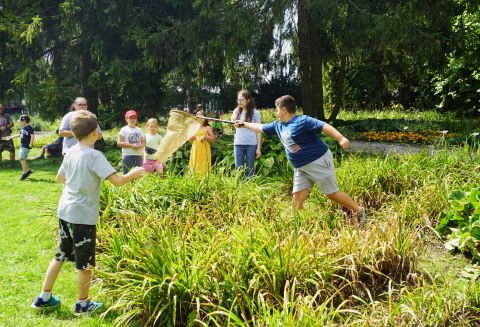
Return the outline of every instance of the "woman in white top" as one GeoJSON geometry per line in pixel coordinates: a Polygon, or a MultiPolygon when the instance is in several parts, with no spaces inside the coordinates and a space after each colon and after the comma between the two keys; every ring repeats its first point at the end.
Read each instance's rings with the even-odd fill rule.
{"type": "MultiPolygon", "coordinates": [[[[253,176],[254,170],[254,165],[255,159],[259,158],[261,154],[261,134],[245,128],[240,128],[235,130],[234,143],[234,148],[235,164],[237,169],[242,169],[246,165],[246,173],[247,177],[253,176]]],[[[234,110],[231,119],[233,121],[239,120],[248,122],[261,123],[260,112],[255,109],[255,103],[249,92],[246,90],[240,90],[237,95],[237,100],[238,106],[234,110]]]]}

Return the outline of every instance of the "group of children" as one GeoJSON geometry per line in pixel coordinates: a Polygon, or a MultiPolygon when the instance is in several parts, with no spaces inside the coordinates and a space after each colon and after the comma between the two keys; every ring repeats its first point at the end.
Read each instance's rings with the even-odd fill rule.
{"type": "MultiPolygon", "coordinates": [[[[41,292],[32,305],[36,309],[52,308],[60,305],[60,299],[52,294],[54,283],[65,261],[74,261],[77,269],[78,289],[78,300],[75,306],[75,315],[89,314],[102,307],[102,303],[89,300],[88,294],[91,277],[91,268],[95,266],[95,243],[99,209],[100,187],[103,180],[108,180],[117,187],[144,175],[147,169],[162,172],[162,163],[154,162],[153,153],[147,153],[143,165],[145,169],[141,166],[142,151],[149,148],[156,149],[160,143],[161,138],[157,132],[158,122],[154,119],[147,120],[148,132],[145,136],[137,125],[137,113],[131,109],[124,115],[128,125],[120,130],[117,143],[122,149],[123,175],[118,175],[102,153],[92,148],[99,135],[96,116],[86,110],[78,110],[73,113],[71,121],[71,130],[78,143],[67,152],[56,177],[57,181],[65,185],[58,205],[59,231],[60,238],[55,256],[48,267],[41,292]]],[[[325,143],[319,138],[318,133],[322,131],[337,140],[342,148],[347,148],[350,142],[334,128],[326,123],[305,115],[296,115],[296,107],[294,99],[289,95],[278,98],[275,103],[278,121],[267,124],[258,123],[236,119],[234,125],[237,129],[246,128],[256,133],[275,134],[280,138],[288,157],[295,169],[293,179],[293,206],[298,209],[302,208],[311,191],[314,183],[331,200],[350,209],[356,214],[359,225],[364,225],[366,217],[365,209],[353,201],[347,194],[340,191],[337,184],[332,154],[325,143]]],[[[190,141],[194,144],[206,144],[215,138],[205,118],[198,133],[190,141]]]]}
{"type": "Polygon", "coordinates": [[[164,163],[158,162],[155,157],[156,150],[160,145],[162,137],[158,132],[158,121],[154,118],[150,118],[147,122],[147,131],[146,135],[137,125],[138,116],[136,110],[128,110],[125,114],[125,119],[128,124],[120,129],[117,140],[117,144],[122,150],[122,165],[123,173],[125,174],[134,167],[142,167],[148,172],[155,172],[162,175],[164,163]]]}

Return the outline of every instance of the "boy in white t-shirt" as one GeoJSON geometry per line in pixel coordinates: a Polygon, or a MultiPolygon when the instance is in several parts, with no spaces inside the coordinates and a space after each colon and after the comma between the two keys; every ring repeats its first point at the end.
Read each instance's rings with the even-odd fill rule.
{"type": "Polygon", "coordinates": [[[145,135],[146,142],[145,153],[145,158],[143,164],[144,170],[151,173],[156,172],[160,175],[164,174],[163,173],[163,164],[157,161],[155,155],[156,151],[160,145],[162,137],[158,132],[158,122],[156,118],[152,118],[147,121],[147,127],[148,131],[145,135]]]}
{"type": "Polygon", "coordinates": [[[95,265],[96,226],[99,212],[101,182],[106,179],[116,187],[121,186],[132,180],[142,177],[145,173],[143,168],[134,168],[128,174],[121,176],[117,175],[115,170],[101,152],[97,151],[93,147],[99,136],[97,120],[94,114],[86,110],[78,110],[72,114],[71,123],[71,130],[74,136],[78,141],[66,154],[56,176],[57,182],[64,184],[57,211],[59,220],[59,239],[56,253],[47,270],[40,295],[35,300],[32,307],[38,310],[56,307],[61,304],[60,299],[51,293],[64,262],[73,261],[77,270],[78,300],[75,306],[75,316],[90,314],[102,307],[104,303],[91,301],[88,296],[92,273],[92,269],[95,265]]]}
{"type": "Polygon", "coordinates": [[[143,131],[136,126],[138,116],[136,110],[128,110],[125,115],[125,119],[127,123],[127,126],[122,127],[119,132],[117,141],[117,145],[122,148],[122,160],[123,174],[127,174],[129,170],[135,167],[142,167],[143,161],[143,150],[145,146],[145,137],[143,131]]]}

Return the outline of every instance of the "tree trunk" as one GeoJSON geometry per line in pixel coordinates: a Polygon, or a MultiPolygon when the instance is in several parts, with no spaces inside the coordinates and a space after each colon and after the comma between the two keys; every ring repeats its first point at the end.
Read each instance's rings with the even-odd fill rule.
{"type": "Polygon", "coordinates": [[[334,76],[335,80],[335,88],[334,92],[335,96],[335,101],[333,110],[330,116],[327,121],[331,122],[335,121],[338,114],[342,106],[343,102],[344,88],[344,84],[346,73],[347,56],[342,53],[340,61],[340,66],[337,74],[334,76]]]}
{"type": "Polygon", "coordinates": [[[306,0],[298,0],[298,36],[299,60],[301,83],[303,106],[303,113],[315,117],[321,120],[325,120],[323,97],[323,57],[321,31],[312,20],[309,16],[308,9],[306,6],[306,0]]]}
{"type": "Polygon", "coordinates": [[[90,72],[92,64],[91,59],[89,52],[89,48],[88,48],[81,52],[80,58],[81,64],[80,73],[81,89],[82,95],[87,99],[88,105],[88,109],[93,113],[98,116],[98,96],[97,91],[93,89],[89,86],[88,81],[90,76],[90,72]]]}

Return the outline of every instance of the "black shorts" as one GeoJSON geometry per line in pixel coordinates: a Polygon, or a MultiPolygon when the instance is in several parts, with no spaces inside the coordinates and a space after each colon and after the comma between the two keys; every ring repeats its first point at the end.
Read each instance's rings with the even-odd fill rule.
{"type": "Polygon", "coordinates": [[[87,225],[70,223],[63,220],[59,219],[59,239],[55,256],[55,260],[63,262],[68,261],[76,262],[76,269],[83,270],[95,266],[95,255],[96,233],[96,225],[87,225]]]}
{"type": "Polygon", "coordinates": [[[0,152],[6,151],[13,152],[15,151],[15,149],[14,145],[13,140],[4,141],[0,140],[0,152]]]}

